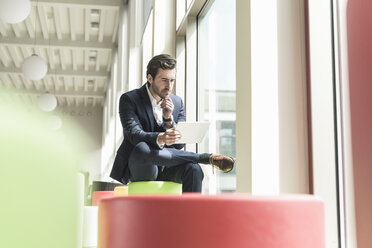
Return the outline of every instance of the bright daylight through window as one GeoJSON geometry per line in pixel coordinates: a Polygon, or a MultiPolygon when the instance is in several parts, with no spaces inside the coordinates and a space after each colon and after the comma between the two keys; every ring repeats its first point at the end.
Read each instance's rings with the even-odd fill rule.
{"type": "MultiPolygon", "coordinates": [[[[199,152],[205,152],[209,151],[234,157],[236,156],[235,141],[236,127],[235,129],[236,112],[235,99],[236,95],[235,58],[235,1],[216,0],[204,9],[198,18],[198,112],[200,121],[208,121],[211,123],[208,135],[198,147],[199,152]]],[[[236,176],[235,169],[231,172],[226,174],[215,171],[214,172],[209,168],[205,168],[205,174],[204,190],[210,194],[225,192],[232,192],[236,190],[236,176]]]]}

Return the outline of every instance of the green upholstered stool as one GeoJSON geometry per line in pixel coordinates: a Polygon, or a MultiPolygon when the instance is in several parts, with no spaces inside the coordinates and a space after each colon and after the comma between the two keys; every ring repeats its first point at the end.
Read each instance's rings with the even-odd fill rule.
{"type": "Polygon", "coordinates": [[[131,182],[128,186],[128,194],[131,195],[156,194],[166,194],[181,195],[182,193],[182,184],[166,181],[140,181],[138,182],[131,182]]]}

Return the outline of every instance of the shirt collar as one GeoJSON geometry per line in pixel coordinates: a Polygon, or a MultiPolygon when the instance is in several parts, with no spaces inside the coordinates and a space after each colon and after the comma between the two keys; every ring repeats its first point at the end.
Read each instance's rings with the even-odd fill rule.
{"type": "Polygon", "coordinates": [[[157,101],[156,100],[152,95],[148,87],[148,83],[146,83],[146,86],[147,92],[149,96],[150,101],[153,107],[155,107],[161,104],[162,101],[160,101],[157,105],[157,101]]]}

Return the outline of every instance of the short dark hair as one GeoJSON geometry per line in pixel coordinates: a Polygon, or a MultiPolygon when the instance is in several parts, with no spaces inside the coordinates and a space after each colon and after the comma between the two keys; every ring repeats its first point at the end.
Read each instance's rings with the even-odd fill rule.
{"type": "Polygon", "coordinates": [[[149,62],[147,66],[146,77],[150,74],[151,75],[154,80],[156,76],[159,68],[164,69],[171,69],[169,70],[176,68],[176,59],[167,54],[159,54],[161,55],[154,56],[149,62]]]}

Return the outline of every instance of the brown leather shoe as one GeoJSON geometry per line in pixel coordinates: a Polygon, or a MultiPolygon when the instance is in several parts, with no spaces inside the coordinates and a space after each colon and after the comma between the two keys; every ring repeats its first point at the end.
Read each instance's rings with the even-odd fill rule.
{"type": "Polygon", "coordinates": [[[209,158],[209,164],[213,165],[216,168],[224,172],[225,173],[230,172],[233,168],[235,163],[235,159],[232,158],[227,156],[219,155],[212,154],[209,158]]]}

